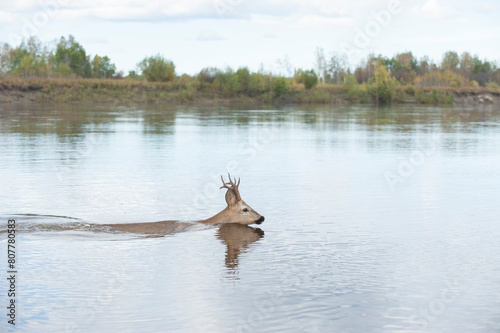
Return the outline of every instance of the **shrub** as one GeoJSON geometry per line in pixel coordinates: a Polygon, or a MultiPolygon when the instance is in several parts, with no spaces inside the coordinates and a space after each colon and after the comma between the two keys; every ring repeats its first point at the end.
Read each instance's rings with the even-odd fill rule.
{"type": "Polygon", "coordinates": [[[198,75],[198,80],[202,83],[206,83],[210,84],[214,82],[216,78],[219,71],[217,68],[213,67],[207,67],[202,69],[198,75]]]}
{"type": "Polygon", "coordinates": [[[417,102],[424,104],[452,104],[454,100],[454,92],[447,93],[446,91],[438,91],[436,88],[431,91],[427,92],[422,89],[417,89],[415,95],[417,102]]]}
{"type": "Polygon", "coordinates": [[[489,82],[486,87],[492,89],[499,89],[500,87],[497,83],[493,82],[489,82]]]}
{"type": "Polygon", "coordinates": [[[135,72],[137,71],[132,70],[130,71],[128,71],[128,77],[132,79],[138,79],[139,77],[139,75],[135,72]]]}
{"type": "Polygon", "coordinates": [[[175,66],[173,62],[169,60],[164,59],[160,54],[155,56],[147,57],[140,62],[137,66],[142,70],[142,74],[148,81],[157,82],[164,82],[173,81],[175,77],[175,66]]]}
{"type": "Polygon", "coordinates": [[[382,104],[391,103],[399,87],[399,82],[395,78],[390,76],[385,66],[380,62],[378,62],[375,68],[374,75],[369,81],[369,88],[372,95],[376,102],[382,104]]]}
{"type": "Polygon", "coordinates": [[[359,91],[359,85],[354,75],[350,74],[348,74],[343,84],[343,89],[346,94],[348,99],[352,101],[358,99],[359,91]]]}
{"type": "Polygon", "coordinates": [[[276,97],[282,95],[286,93],[288,88],[288,82],[286,78],[282,77],[274,77],[272,80],[272,85],[275,98],[276,97]]]}
{"type": "Polygon", "coordinates": [[[414,96],[415,94],[415,89],[413,85],[410,85],[406,86],[405,92],[409,95],[414,96]]]}
{"type": "Polygon", "coordinates": [[[318,82],[318,78],[314,71],[313,70],[309,70],[304,72],[304,85],[306,89],[310,89],[314,87],[318,82]]]}
{"type": "Polygon", "coordinates": [[[318,82],[318,78],[314,70],[304,70],[300,69],[295,72],[294,78],[295,82],[300,84],[300,83],[304,84],[304,85],[306,89],[310,89],[314,87],[318,82]]]}

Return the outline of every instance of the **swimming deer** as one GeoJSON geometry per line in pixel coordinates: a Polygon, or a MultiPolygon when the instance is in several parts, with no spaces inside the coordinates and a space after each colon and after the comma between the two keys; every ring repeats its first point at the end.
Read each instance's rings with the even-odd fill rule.
{"type": "MultiPolygon", "coordinates": [[[[235,223],[245,225],[256,224],[260,224],[264,222],[265,218],[254,210],[247,204],[243,201],[239,192],[240,178],[236,183],[236,178],[232,181],[230,174],[228,174],[229,182],[225,182],[221,175],[222,185],[219,189],[227,189],[225,197],[227,207],[217,214],[207,219],[196,221],[197,222],[207,224],[220,224],[235,223]]],[[[179,232],[184,230],[193,224],[188,223],[184,223],[177,221],[162,221],[158,222],[134,223],[110,224],[103,225],[128,232],[152,234],[166,234],[179,232]]]]}

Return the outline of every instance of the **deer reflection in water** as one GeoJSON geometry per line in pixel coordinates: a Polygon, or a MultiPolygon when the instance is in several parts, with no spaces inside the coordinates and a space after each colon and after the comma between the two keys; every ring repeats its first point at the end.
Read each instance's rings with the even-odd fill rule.
{"type": "Polygon", "coordinates": [[[228,271],[237,271],[238,265],[239,255],[246,252],[251,244],[261,239],[264,235],[264,231],[259,228],[254,228],[244,225],[236,224],[230,223],[232,224],[224,224],[219,227],[216,236],[226,247],[225,265],[228,271]]]}

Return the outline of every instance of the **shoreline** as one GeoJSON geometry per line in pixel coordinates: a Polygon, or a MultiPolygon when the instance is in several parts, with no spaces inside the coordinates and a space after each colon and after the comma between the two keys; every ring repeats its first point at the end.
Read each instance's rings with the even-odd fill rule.
{"type": "MultiPolygon", "coordinates": [[[[160,104],[237,105],[286,105],[319,104],[346,105],[374,104],[366,95],[349,96],[342,85],[324,84],[318,85],[311,89],[306,89],[302,86],[298,85],[293,86],[284,93],[278,96],[273,96],[272,92],[253,96],[245,94],[235,94],[229,95],[213,89],[198,89],[181,82],[170,82],[164,83],[127,79],[93,79],[71,78],[34,78],[0,77],[0,104],[21,103],[31,103],[54,104],[83,102],[93,104],[113,103],[117,105],[140,104],[160,104]]],[[[483,87],[424,87],[402,86],[392,104],[448,105],[463,106],[486,105],[500,105],[500,89],[495,89],[483,87]]]]}

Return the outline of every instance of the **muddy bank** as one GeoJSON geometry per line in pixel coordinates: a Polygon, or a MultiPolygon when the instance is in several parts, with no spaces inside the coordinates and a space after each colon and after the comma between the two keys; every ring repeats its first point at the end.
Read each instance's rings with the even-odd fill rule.
{"type": "Polygon", "coordinates": [[[464,106],[487,105],[500,105],[500,93],[496,92],[469,92],[465,93],[457,94],[454,97],[454,105],[459,106],[464,106]]]}

